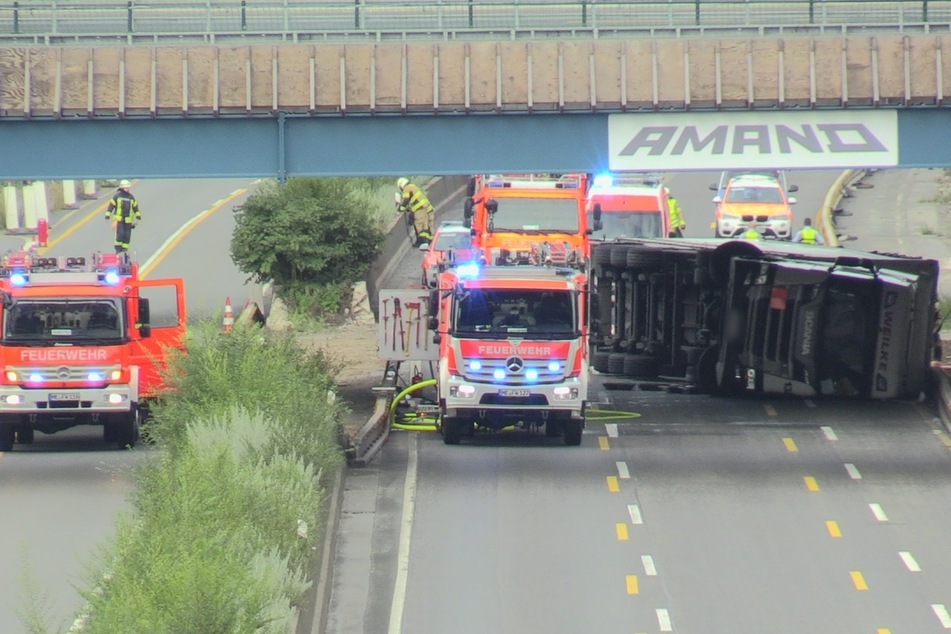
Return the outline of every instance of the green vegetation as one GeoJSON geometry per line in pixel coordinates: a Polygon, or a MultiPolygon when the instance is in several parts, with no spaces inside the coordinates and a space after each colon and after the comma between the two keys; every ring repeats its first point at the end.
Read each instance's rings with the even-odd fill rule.
{"type": "Polygon", "coordinates": [[[349,305],[352,285],[362,278],[370,264],[378,255],[385,236],[385,216],[392,217],[394,188],[390,179],[298,178],[281,185],[275,182],[265,185],[236,210],[237,222],[231,245],[232,258],[241,270],[258,282],[272,281],[291,311],[312,318],[330,320],[341,316],[349,305]],[[389,194],[389,213],[385,212],[384,188],[389,194]]]}

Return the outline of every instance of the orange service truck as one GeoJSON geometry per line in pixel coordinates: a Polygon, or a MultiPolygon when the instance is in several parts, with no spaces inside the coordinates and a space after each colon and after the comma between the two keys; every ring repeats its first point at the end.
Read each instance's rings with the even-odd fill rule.
{"type": "Polygon", "coordinates": [[[31,252],[15,252],[3,256],[0,268],[0,451],[11,451],[15,443],[31,444],[35,431],[51,434],[79,425],[101,425],[105,442],[114,442],[121,448],[133,446],[137,441],[146,402],[163,388],[162,370],[169,347],[182,348],[185,331],[184,283],[182,279],[142,280],[138,274],[138,266],[124,254],[95,254],[91,257],[37,257],[31,252]],[[163,297],[174,297],[175,315],[150,324],[149,291],[155,290],[163,297]]]}

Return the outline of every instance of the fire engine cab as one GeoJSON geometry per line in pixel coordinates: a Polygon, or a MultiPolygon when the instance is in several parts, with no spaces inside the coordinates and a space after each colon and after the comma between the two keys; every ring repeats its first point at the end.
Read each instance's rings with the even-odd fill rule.
{"type": "Polygon", "coordinates": [[[0,451],[11,451],[15,443],[31,444],[35,431],[50,434],[79,425],[102,425],[104,440],[117,443],[120,448],[132,446],[137,442],[144,408],[163,386],[162,371],[169,347],[182,347],[185,330],[184,282],[180,279],[140,280],[137,264],[125,254],[94,254],[90,257],[38,257],[32,252],[7,253],[0,262],[0,451]],[[164,295],[175,294],[175,316],[158,324],[150,323],[149,299],[141,291],[160,287],[164,295]]]}

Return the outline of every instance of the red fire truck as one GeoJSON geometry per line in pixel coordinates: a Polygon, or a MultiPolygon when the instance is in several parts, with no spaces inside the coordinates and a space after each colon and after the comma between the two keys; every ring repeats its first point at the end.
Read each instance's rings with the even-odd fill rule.
{"type": "Polygon", "coordinates": [[[4,255],[0,267],[0,410],[0,451],[10,451],[16,443],[32,443],[35,431],[50,434],[79,425],[102,425],[104,439],[125,448],[137,443],[144,407],[163,387],[162,369],[169,347],[182,347],[185,330],[184,282],[180,279],[141,280],[137,265],[124,254],[95,254],[91,257],[37,257],[31,252],[17,252],[4,255]],[[174,295],[175,315],[151,323],[148,291],[157,288],[164,298],[174,295]]]}

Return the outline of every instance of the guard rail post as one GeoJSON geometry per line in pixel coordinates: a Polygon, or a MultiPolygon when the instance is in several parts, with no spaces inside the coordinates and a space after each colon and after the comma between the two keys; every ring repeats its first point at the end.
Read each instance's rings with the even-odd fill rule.
{"type": "Polygon", "coordinates": [[[240,17],[240,27],[242,31],[246,31],[247,29],[246,1],[247,0],[241,0],[240,17]]]}
{"type": "Polygon", "coordinates": [[[127,3],[127,33],[133,33],[133,1],[129,0],[127,3]]]}
{"type": "Polygon", "coordinates": [[[13,30],[14,34],[19,34],[19,2],[16,0],[13,4],[13,30]]]}

